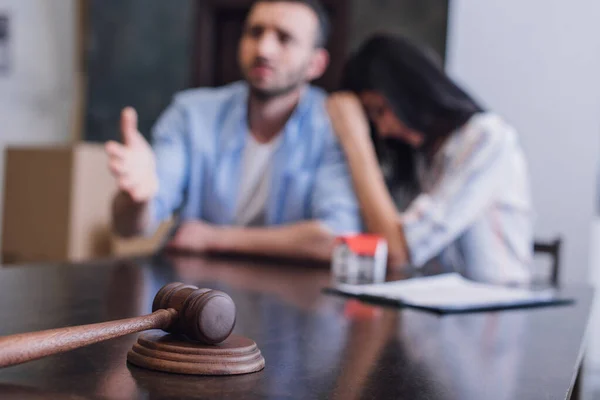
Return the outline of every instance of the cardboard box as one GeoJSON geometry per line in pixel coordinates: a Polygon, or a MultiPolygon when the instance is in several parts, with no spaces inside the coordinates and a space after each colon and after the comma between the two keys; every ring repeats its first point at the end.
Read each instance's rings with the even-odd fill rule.
{"type": "Polygon", "coordinates": [[[38,262],[80,261],[107,256],[111,254],[110,211],[113,196],[116,191],[116,184],[107,167],[106,157],[102,144],[80,143],[69,146],[61,147],[10,147],[6,149],[3,228],[2,233],[2,265],[38,262]]]}
{"type": "Polygon", "coordinates": [[[119,258],[126,257],[145,256],[143,255],[153,254],[162,248],[168,238],[167,236],[170,232],[175,222],[173,219],[168,219],[159,225],[154,233],[148,236],[139,236],[128,238],[121,237],[113,233],[111,244],[112,255],[119,258]]]}

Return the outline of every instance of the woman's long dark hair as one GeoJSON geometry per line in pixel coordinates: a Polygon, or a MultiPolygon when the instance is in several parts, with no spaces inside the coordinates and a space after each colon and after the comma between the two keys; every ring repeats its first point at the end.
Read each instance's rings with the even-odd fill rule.
{"type": "MultiPolygon", "coordinates": [[[[425,135],[424,150],[431,146],[436,139],[445,137],[467,122],[472,115],[482,111],[481,107],[464,91],[446,75],[441,64],[429,49],[418,46],[405,38],[385,35],[376,35],[367,40],[351,57],[345,67],[342,83],[342,89],[359,93],[365,91],[376,91],[383,95],[391,106],[397,117],[407,126],[425,135]]],[[[392,167],[396,181],[414,180],[414,150],[407,144],[398,140],[377,141],[375,134],[374,138],[380,157],[382,150],[394,158],[392,167]]]]}

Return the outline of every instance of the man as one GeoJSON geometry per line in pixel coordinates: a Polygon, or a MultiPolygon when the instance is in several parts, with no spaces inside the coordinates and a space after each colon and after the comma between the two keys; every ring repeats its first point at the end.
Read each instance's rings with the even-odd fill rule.
{"type": "Polygon", "coordinates": [[[127,236],[148,232],[178,209],[183,222],[169,245],[172,249],[196,252],[227,252],[330,260],[334,235],[359,231],[361,223],[357,204],[343,154],[334,136],[324,104],[325,94],[307,83],[323,75],[328,63],[328,54],[324,47],[328,32],[328,22],[322,6],[315,0],[259,0],[251,9],[239,47],[239,61],[245,80],[218,89],[194,89],[177,94],[173,103],[163,114],[153,129],[154,147],[150,147],[138,131],[135,111],[129,107],[122,112],[121,129],[124,143],[109,142],[106,146],[110,168],[117,180],[120,190],[113,204],[114,225],[118,233],[127,236]]]}

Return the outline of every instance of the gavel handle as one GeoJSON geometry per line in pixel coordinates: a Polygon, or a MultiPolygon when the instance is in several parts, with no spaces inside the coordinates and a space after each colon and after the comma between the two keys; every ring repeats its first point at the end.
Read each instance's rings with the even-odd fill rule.
{"type": "Polygon", "coordinates": [[[150,329],[167,329],[177,318],[177,311],[173,309],[163,309],[148,315],[144,316],[108,322],[26,333],[0,337],[0,368],[30,361],[54,354],[64,352],[102,341],[150,329]]]}

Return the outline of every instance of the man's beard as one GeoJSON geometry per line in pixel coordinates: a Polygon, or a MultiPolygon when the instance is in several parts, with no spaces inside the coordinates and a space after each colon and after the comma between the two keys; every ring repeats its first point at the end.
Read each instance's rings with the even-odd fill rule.
{"type": "Polygon", "coordinates": [[[250,91],[251,95],[261,102],[265,102],[276,98],[281,97],[293,92],[306,83],[305,77],[308,66],[308,62],[287,76],[286,83],[280,86],[265,89],[254,86],[247,77],[246,80],[250,86],[250,91]]]}

